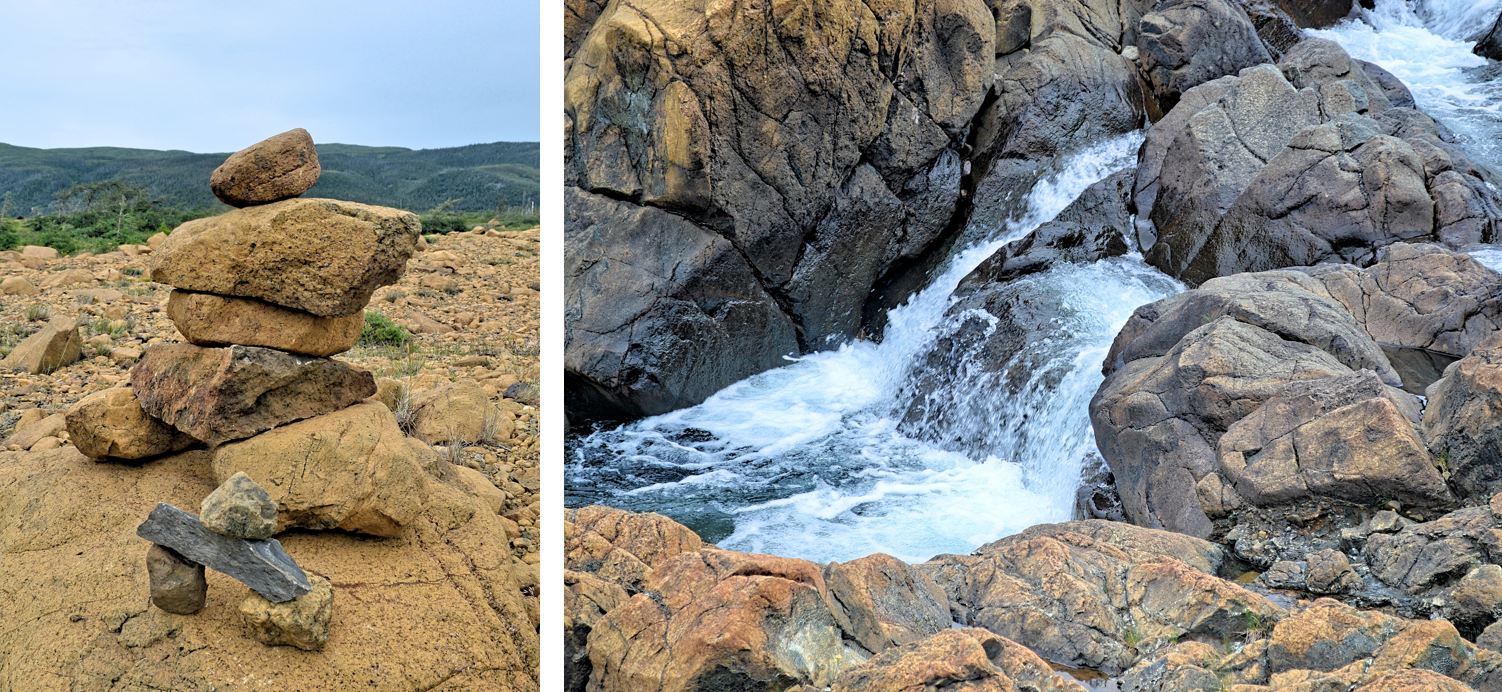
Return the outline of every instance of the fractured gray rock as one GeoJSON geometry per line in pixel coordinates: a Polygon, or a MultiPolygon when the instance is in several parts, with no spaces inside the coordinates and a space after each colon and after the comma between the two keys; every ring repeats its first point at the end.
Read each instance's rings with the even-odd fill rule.
{"type": "Polygon", "coordinates": [[[265,489],[243,472],[237,472],[218,487],[202,502],[200,520],[204,527],[219,534],[235,538],[250,539],[269,539],[273,535],[277,521],[277,506],[265,489]]]}
{"type": "Polygon", "coordinates": [[[222,536],[205,528],[196,516],[165,503],[159,503],[137,530],[137,535],[156,544],[168,547],[190,560],[221,572],[242,582],[272,602],[282,603],[309,592],[311,588],[307,575],[286,553],[275,539],[263,540],[246,540],[222,536]]]}

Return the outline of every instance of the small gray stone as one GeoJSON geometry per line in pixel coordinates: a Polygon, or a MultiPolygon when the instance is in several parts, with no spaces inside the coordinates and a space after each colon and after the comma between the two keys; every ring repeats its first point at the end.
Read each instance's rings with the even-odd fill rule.
{"type": "Polygon", "coordinates": [[[1306,581],[1305,564],[1301,562],[1285,561],[1277,561],[1259,578],[1268,588],[1291,589],[1304,589],[1306,581]]]}
{"type": "Polygon", "coordinates": [[[265,489],[243,472],[237,472],[212,492],[201,504],[200,520],[204,527],[221,535],[245,539],[270,539],[275,530],[277,521],[277,506],[265,489]]]}
{"type": "Polygon", "coordinates": [[[327,642],[332,611],[333,591],[331,584],[324,578],[313,576],[310,580],[312,591],[286,603],[272,603],[253,592],[242,600],[239,608],[244,622],[258,641],[269,646],[291,646],[310,651],[322,650],[327,642]]]}
{"type": "Polygon", "coordinates": [[[205,607],[207,586],[204,566],[190,561],[171,549],[154,543],[148,551],[146,564],[150,580],[152,602],[159,608],[167,612],[186,615],[196,613],[205,607]]]}
{"type": "Polygon", "coordinates": [[[1333,594],[1350,593],[1360,590],[1364,584],[1361,577],[1356,573],[1349,560],[1343,553],[1330,549],[1316,552],[1309,557],[1306,582],[1308,591],[1315,594],[1333,594]]]}
{"type": "Polygon", "coordinates": [[[247,540],[226,537],[205,529],[196,516],[165,503],[159,503],[145,522],[138,527],[137,536],[172,549],[193,561],[219,571],[240,581],[273,602],[282,604],[311,590],[306,573],[286,554],[277,540],[247,540]]]}
{"type": "Polygon", "coordinates": [[[503,398],[517,400],[530,394],[533,387],[529,384],[521,382],[516,382],[507,387],[503,394],[503,398]]]}

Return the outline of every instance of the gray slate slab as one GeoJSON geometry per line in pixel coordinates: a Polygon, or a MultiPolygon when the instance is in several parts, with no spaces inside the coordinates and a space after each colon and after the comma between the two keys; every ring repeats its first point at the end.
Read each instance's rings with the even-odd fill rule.
{"type": "Polygon", "coordinates": [[[154,543],[171,548],[186,558],[237,579],[274,603],[287,602],[312,590],[305,573],[284,550],[276,539],[252,540],[227,537],[207,530],[196,516],[165,503],[159,503],[137,530],[137,535],[154,543]]]}

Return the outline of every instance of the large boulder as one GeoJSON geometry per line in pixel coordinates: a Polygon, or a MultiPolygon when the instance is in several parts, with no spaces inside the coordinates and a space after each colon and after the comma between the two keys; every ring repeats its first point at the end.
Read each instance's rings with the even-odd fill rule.
{"type": "Polygon", "coordinates": [[[275,202],[296,197],[305,192],[316,183],[322,171],[311,135],[301,127],[264,140],[231,155],[210,176],[210,190],[224,203],[234,207],[242,207],[275,202]]]}
{"type": "Polygon", "coordinates": [[[22,369],[31,374],[47,374],[79,361],[82,356],[83,339],[78,331],[79,324],[75,317],[59,316],[51,320],[40,330],[24,339],[0,362],[0,370],[22,369]]]}
{"type": "Polygon", "coordinates": [[[824,578],[832,598],[832,611],[842,630],[850,633],[858,644],[869,652],[878,653],[892,647],[913,643],[950,628],[952,623],[949,603],[944,591],[926,575],[894,557],[878,553],[842,563],[832,561],[824,570],[824,578]]]}
{"type": "Polygon", "coordinates": [[[1152,211],[1157,195],[1163,163],[1169,147],[1184,129],[1190,118],[1207,107],[1217,102],[1234,86],[1240,82],[1239,76],[1225,76],[1188,89],[1180,97],[1176,105],[1148,128],[1138,152],[1138,163],[1135,169],[1132,196],[1137,215],[1135,223],[1139,250],[1146,254],[1157,240],[1157,230],[1152,221],[1152,211]]]}
{"type": "Polygon", "coordinates": [[[1334,261],[1366,266],[1375,262],[1377,249],[1395,242],[1431,238],[1434,230],[1434,204],[1426,187],[1422,161],[1409,142],[1380,133],[1375,120],[1347,113],[1330,122],[1303,130],[1267,162],[1205,240],[1179,277],[1195,285],[1217,276],[1334,261]]]}
{"type": "Polygon", "coordinates": [[[357,312],[343,317],[327,318],[257,300],[173,290],[169,296],[165,311],[179,332],[191,343],[202,346],[224,346],[234,344],[263,347],[312,356],[330,356],[349,350],[357,343],[364,327],[364,314],[357,312]]]}
{"type": "Polygon", "coordinates": [[[1231,426],[1218,442],[1217,469],[1234,488],[1237,495],[1256,506],[1267,507],[1325,497],[1362,505],[1375,505],[1390,499],[1417,506],[1446,505],[1454,500],[1403,408],[1417,411],[1416,403],[1399,400],[1410,395],[1392,392],[1370,370],[1328,379],[1293,382],[1255,411],[1231,426]]]}
{"type": "Polygon", "coordinates": [[[1489,29],[1485,29],[1474,38],[1476,45],[1472,48],[1475,54],[1495,60],[1502,61],[1502,14],[1500,14],[1489,29]]]}
{"type": "MultiPolygon", "coordinates": [[[[1312,89],[1297,89],[1274,66],[1266,65],[1246,69],[1220,99],[1190,116],[1168,146],[1159,169],[1158,186],[1149,217],[1157,231],[1157,241],[1146,254],[1147,261],[1172,276],[1181,277],[1216,224],[1268,162],[1299,132],[1320,122],[1318,93],[1312,89]]],[[[1190,102],[1179,107],[1193,107],[1190,102]]]]}
{"type": "Polygon", "coordinates": [[[197,442],[193,438],[146,414],[137,400],[134,390],[128,387],[115,387],[86,396],[70,407],[66,415],[69,439],[81,452],[92,458],[140,459],[182,450],[197,442]]]}
{"type": "Polygon", "coordinates": [[[151,607],[146,544],[134,530],[159,502],[193,508],[218,485],[207,452],[188,452],[140,465],[96,464],[70,447],[43,453],[0,453],[0,580],[12,594],[0,601],[0,666],[10,689],[147,689],[204,690],[260,680],[277,689],[309,692],[350,686],[397,692],[439,689],[536,690],[539,670],[537,623],[529,614],[536,601],[516,575],[523,568],[506,547],[505,520],[465,486],[436,477],[430,484],[428,506],[401,536],[385,540],[357,540],[340,532],[288,532],[278,539],[303,568],[332,582],[338,591],[325,648],[316,656],[288,647],[268,648],[251,638],[236,607],[251,590],[224,574],[208,571],[207,608],[188,618],[151,607]]]}
{"type": "Polygon", "coordinates": [[[422,467],[436,464],[436,455],[422,443],[406,438],[392,413],[378,402],[365,402],[331,413],[285,425],[247,439],[221,446],[214,451],[213,468],[221,483],[241,472],[257,480],[277,505],[277,532],[296,527],[320,530],[335,528],[385,537],[396,537],[426,508],[429,483],[422,467]]]}
{"type": "Polygon", "coordinates": [[[1385,249],[1380,263],[1362,270],[1348,265],[1324,265],[1309,271],[1325,285],[1330,297],[1339,302],[1375,341],[1388,345],[1425,350],[1461,358],[1502,327],[1502,277],[1467,255],[1450,251],[1438,245],[1397,243],[1385,249]]]}
{"type": "Polygon", "coordinates": [[[183,290],[256,299],[325,317],[341,317],[358,313],[367,303],[376,288],[397,281],[414,250],[421,227],[415,214],[394,209],[333,200],[308,198],[287,200],[191,221],[178,227],[147,261],[151,279],[183,290]]]}
{"type": "Polygon", "coordinates": [[[1350,374],[1351,370],[1328,352],[1309,344],[1283,339],[1275,333],[1228,316],[1222,316],[1187,333],[1163,356],[1145,356],[1126,362],[1107,377],[1090,403],[1090,414],[1099,450],[1112,469],[1127,517],[1137,524],[1205,537],[1212,531],[1208,516],[1198,497],[1198,486],[1214,473],[1216,465],[1215,447],[1226,430],[1282,391],[1289,382],[1350,374]]]}
{"type": "Polygon", "coordinates": [[[1154,6],[1152,11],[1142,17],[1137,43],[1146,77],[1163,113],[1171,111],[1185,91],[1218,78],[1239,73],[1242,69],[1274,61],[1256,34],[1256,29],[1240,6],[1226,0],[1166,0],[1154,6]]]}
{"type": "Polygon", "coordinates": [[[230,440],[245,438],[283,424],[338,410],[376,394],[374,379],[370,373],[330,359],[301,356],[259,347],[204,348],[187,344],[162,344],[149,347],[131,371],[131,384],[145,413],[211,446],[230,440]]]}

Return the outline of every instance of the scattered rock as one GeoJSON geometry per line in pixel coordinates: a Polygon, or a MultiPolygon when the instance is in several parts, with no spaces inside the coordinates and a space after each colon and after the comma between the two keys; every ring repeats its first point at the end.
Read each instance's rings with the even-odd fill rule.
{"type": "Polygon", "coordinates": [[[191,343],[202,346],[224,346],[234,344],[265,347],[298,354],[327,357],[347,351],[358,342],[364,326],[364,313],[359,312],[343,317],[327,318],[255,300],[173,290],[169,296],[166,311],[180,333],[191,343]]]}
{"type": "Polygon", "coordinates": [[[297,197],[317,183],[321,170],[313,140],[306,130],[298,128],[269,138],[233,154],[211,174],[210,188],[221,201],[233,207],[244,207],[274,202],[297,197]]]}
{"type": "Polygon", "coordinates": [[[191,221],[179,226],[147,263],[151,279],[183,290],[256,299],[325,317],[340,317],[359,313],[377,287],[395,282],[413,252],[420,225],[415,214],[388,208],[324,199],[292,199],[191,221]]]}
{"type": "Polygon", "coordinates": [[[80,284],[92,284],[95,280],[91,272],[81,269],[70,269],[49,275],[40,283],[40,288],[45,289],[56,288],[80,284]]]}
{"type": "Polygon", "coordinates": [[[23,449],[29,449],[43,439],[50,437],[54,438],[67,430],[66,414],[60,413],[48,415],[37,409],[37,414],[21,420],[12,434],[4,440],[3,447],[18,446],[23,449]]]}
{"type": "Polygon", "coordinates": [[[1345,554],[1333,549],[1325,549],[1310,555],[1305,588],[1311,593],[1323,595],[1352,593],[1362,588],[1363,582],[1352,566],[1345,554]]]}
{"type": "Polygon", "coordinates": [[[83,453],[92,458],[141,459],[182,450],[194,444],[196,440],[148,415],[142,409],[131,387],[114,387],[85,397],[71,407],[66,414],[67,427],[70,441],[83,453]]]}
{"type": "Polygon", "coordinates": [[[223,445],[214,452],[213,468],[216,476],[226,482],[240,472],[258,480],[276,506],[276,532],[295,527],[323,530],[336,528],[385,537],[397,536],[427,506],[429,485],[423,470],[424,460],[431,465],[435,454],[424,444],[404,436],[393,415],[380,402],[362,402],[339,411],[282,426],[241,441],[223,445]]]}
{"type": "Polygon", "coordinates": [[[229,538],[207,530],[195,516],[164,503],[159,503],[137,530],[137,536],[173,550],[187,559],[235,578],[274,602],[284,602],[306,593],[310,589],[306,574],[286,553],[275,539],[257,541],[229,538]]]}
{"type": "Polygon", "coordinates": [[[12,276],[0,281],[0,294],[9,295],[19,295],[23,296],[36,295],[40,292],[38,288],[24,278],[12,276]]]}
{"type": "Polygon", "coordinates": [[[293,646],[308,651],[321,651],[328,641],[334,596],[333,589],[328,580],[315,575],[308,579],[312,590],[289,601],[275,603],[254,592],[247,595],[239,605],[241,617],[255,639],[268,646],[293,646]]]}
{"type": "Polygon", "coordinates": [[[39,331],[22,341],[0,363],[0,370],[23,369],[32,374],[47,374],[81,360],[83,339],[79,333],[77,319],[66,316],[60,316],[53,319],[39,331]]]}
{"type": "Polygon", "coordinates": [[[168,612],[186,615],[195,613],[203,609],[206,603],[207,585],[204,566],[191,561],[169,548],[154,543],[147,552],[146,563],[151,585],[151,601],[159,608],[168,612]]]}
{"type": "Polygon", "coordinates": [[[131,372],[131,383],[145,413],[211,445],[248,437],[282,424],[338,410],[371,396],[376,391],[372,374],[334,360],[296,355],[260,347],[205,348],[186,344],[163,344],[150,347],[131,372]]]}
{"type": "Polygon", "coordinates": [[[204,527],[219,534],[235,538],[250,539],[270,539],[277,525],[277,505],[263,488],[243,472],[236,472],[205,498],[201,505],[199,518],[204,527]]]}

